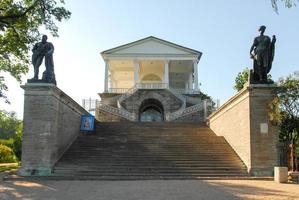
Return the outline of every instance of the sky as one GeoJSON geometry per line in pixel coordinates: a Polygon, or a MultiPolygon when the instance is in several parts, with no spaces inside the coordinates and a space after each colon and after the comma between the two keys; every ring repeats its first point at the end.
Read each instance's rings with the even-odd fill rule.
{"type": "MultiPolygon", "coordinates": [[[[277,39],[275,56],[272,68],[270,73],[274,80],[288,75],[299,70],[299,6],[290,9],[284,8],[283,4],[279,2],[279,14],[275,13],[271,6],[271,0],[216,0],[212,1],[200,0],[98,0],[75,1],[66,0],[65,7],[71,11],[72,15],[70,19],[57,24],[59,28],[59,38],[54,38],[49,35],[48,41],[53,43],[55,47],[54,58],[57,86],[80,104],[86,98],[99,99],[98,93],[103,92],[104,84],[104,62],[100,55],[102,51],[150,36],[154,36],[186,47],[201,51],[203,55],[198,65],[199,69],[199,75],[200,89],[215,99],[219,99],[222,105],[237,92],[233,88],[235,78],[240,71],[247,67],[252,69],[252,61],[249,56],[249,50],[254,39],[258,34],[259,25],[267,25],[265,34],[270,36],[275,35],[277,39]]],[[[0,100],[0,109],[17,112],[18,118],[23,119],[24,92],[17,81],[5,74],[9,90],[7,95],[12,104],[9,105],[0,100]]],[[[31,66],[29,73],[23,76],[21,84],[26,84],[26,80],[33,77],[33,67],[31,66]]],[[[43,64],[40,69],[40,75],[44,68],[43,64]]]]}

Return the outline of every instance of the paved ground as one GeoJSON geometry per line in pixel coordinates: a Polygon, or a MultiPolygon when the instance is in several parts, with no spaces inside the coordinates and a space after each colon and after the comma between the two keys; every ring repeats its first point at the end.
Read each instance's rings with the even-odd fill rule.
{"type": "Polygon", "coordinates": [[[208,181],[196,180],[182,180],[180,181],[26,181],[0,181],[0,200],[7,200],[15,199],[20,200],[41,200],[45,199],[50,200],[58,199],[67,200],[125,200],[187,200],[227,199],[231,200],[236,199],[267,199],[272,200],[299,199],[299,184],[279,184],[272,181],[242,180],[212,180],[208,181]]]}

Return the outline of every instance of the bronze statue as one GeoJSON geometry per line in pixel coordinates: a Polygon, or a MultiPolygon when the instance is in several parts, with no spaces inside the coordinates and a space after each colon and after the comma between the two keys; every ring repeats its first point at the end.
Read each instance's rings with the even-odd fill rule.
{"type": "Polygon", "coordinates": [[[267,75],[270,71],[271,69],[274,56],[276,38],[274,34],[271,41],[270,36],[264,35],[265,29],[266,31],[266,26],[261,26],[259,29],[260,35],[254,39],[254,41],[250,49],[250,53],[251,57],[253,60],[253,72],[251,69],[250,77],[251,75],[250,82],[253,83],[270,83],[267,79],[267,75]]]}
{"type": "Polygon", "coordinates": [[[53,83],[56,85],[55,75],[54,70],[54,66],[53,57],[54,47],[52,43],[48,42],[47,41],[47,37],[48,36],[44,35],[42,37],[42,41],[35,44],[32,51],[33,52],[32,59],[32,63],[34,67],[34,77],[31,79],[27,81],[29,82],[40,82],[53,83]],[[41,80],[38,79],[39,69],[39,68],[42,63],[44,59],[45,61],[45,65],[46,69],[43,73],[42,78],[41,80]]]}

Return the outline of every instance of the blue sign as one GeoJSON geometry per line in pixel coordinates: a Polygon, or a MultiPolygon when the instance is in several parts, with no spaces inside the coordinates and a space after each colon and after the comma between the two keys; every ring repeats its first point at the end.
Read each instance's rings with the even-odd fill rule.
{"type": "Polygon", "coordinates": [[[82,115],[81,118],[81,123],[80,130],[83,131],[94,131],[95,117],[91,115],[82,115]]]}

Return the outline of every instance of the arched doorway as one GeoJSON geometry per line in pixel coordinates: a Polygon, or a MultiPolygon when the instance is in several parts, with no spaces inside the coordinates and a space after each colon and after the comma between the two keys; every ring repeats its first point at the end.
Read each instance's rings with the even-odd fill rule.
{"type": "Polygon", "coordinates": [[[145,99],[141,104],[139,111],[139,121],[144,122],[165,121],[164,120],[164,110],[162,105],[161,102],[155,99],[145,99]]]}

